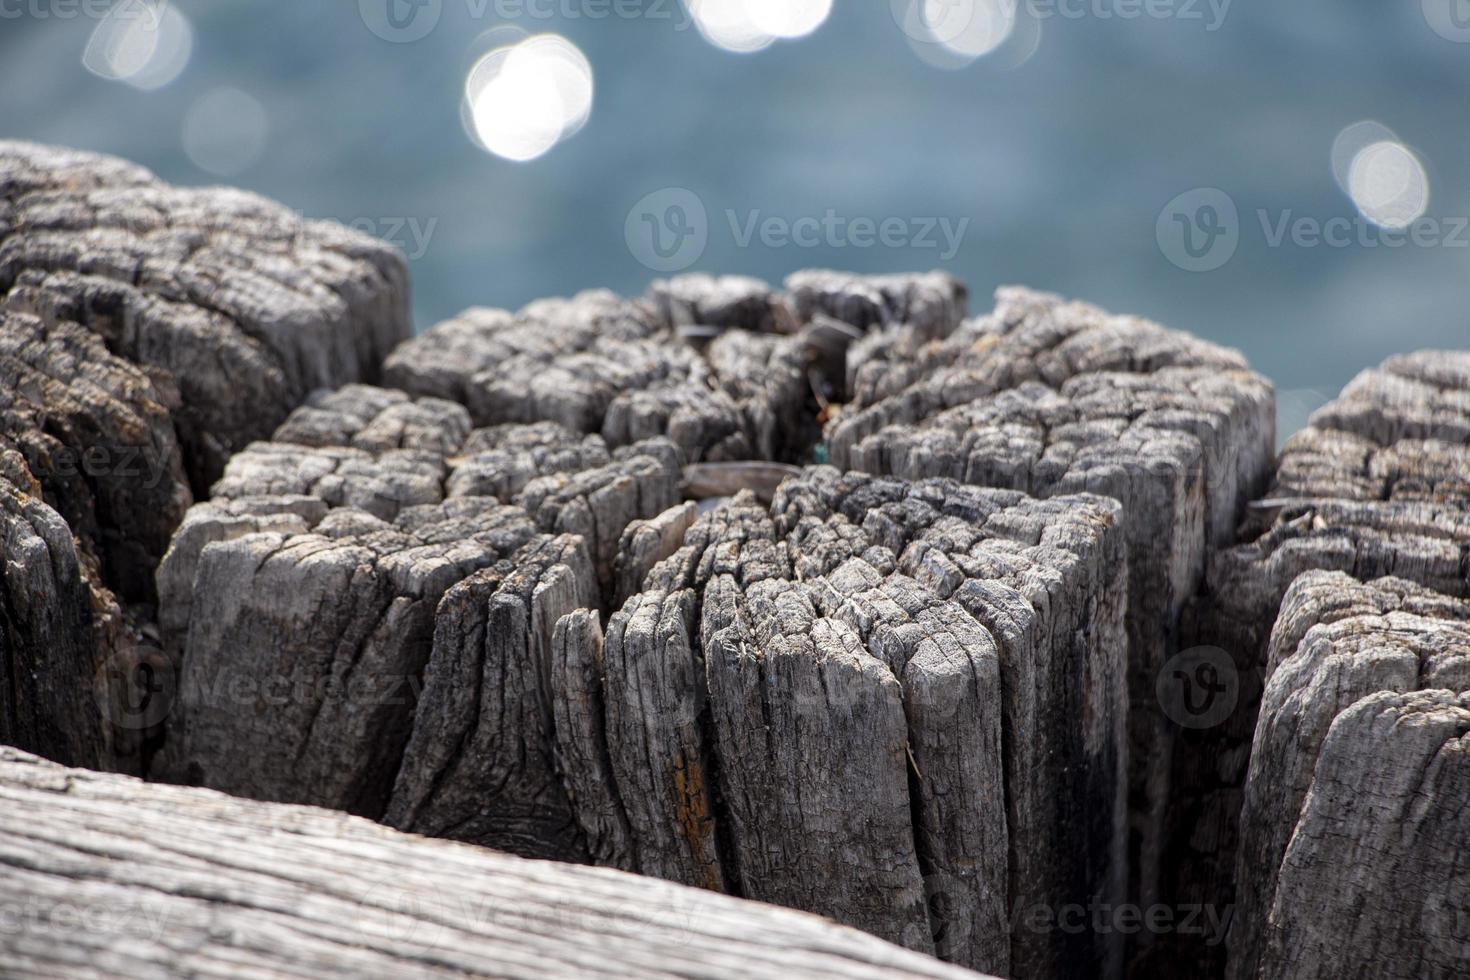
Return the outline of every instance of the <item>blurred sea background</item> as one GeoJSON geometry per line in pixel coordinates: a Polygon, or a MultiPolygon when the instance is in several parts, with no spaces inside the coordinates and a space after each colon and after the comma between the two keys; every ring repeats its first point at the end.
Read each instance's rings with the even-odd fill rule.
{"type": "Polygon", "coordinates": [[[641,204],[684,188],[706,211],[703,246],[688,268],[780,280],[807,266],[874,272],[946,268],[971,285],[971,313],[987,312],[996,285],[1021,282],[1154,319],[1240,349],[1279,386],[1283,437],[1362,368],[1400,350],[1470,346],[1470,116],[1470,5],[1461,0],[1301,0],[1288,4],[1182,0],[926,0],[776,0],[686,0],[630,0],[174,0],[152,39],[141,39],[112,6],[95,0],[0,0],[0,135],[120,154],[181,185],[228,183],[263,193],[310,217],[340,219],[395,242],[410,258],[419,331],[471,305],[510,307],[599,285],[637,295],[658,275],[629,244],[641,204]],[[551,94],[497,78],[511,45],[548,32],[560,36],[551,94]],[[1233,236],[1190,195],[1182,218],[1166,211],[1179,196],[1203,187],[1223,191],[1237,211],[1233,236]],[[1177,235],[1213,229],[1229,253],[1179,261],[1177,235]],[[1276,232],[1299,218],[1353,228],[1330,243],[1276,232]],[[1417,241],[1380,232],[1408,217],[1427,229],[1417,241]],[[827,220],[826,231],[781,237],[802,218],[827,220]],[[862,246],[861,218],[894,231],[862,246]],[[941,38],[954,6],[969,26],[941,38]],[[755,6],[756,29],[741,21],[740,4],[755,6]]]}

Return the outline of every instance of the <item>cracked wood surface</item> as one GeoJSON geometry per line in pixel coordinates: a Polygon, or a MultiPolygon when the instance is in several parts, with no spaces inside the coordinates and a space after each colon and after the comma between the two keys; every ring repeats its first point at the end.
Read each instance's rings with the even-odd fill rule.
{"type": "Polygon", "coordinates": [[[417,978],[585,976],[592,977],[833,977],[862,980],[890,977],[962,978],[976,975],[813,916],[610,870],[521,859],[479,848],[407,835],[342,813],[228,797],[208,790],[148,784],[127,777],[63,768],[9,748],[0,748],[0,891],[8,925],[0,934],[0,958],[8,977],[67,977],[129,980],[160,976],[417,978]]]}
{"type": "Polygon", "coordinates": [[[1154,682],[1167,657],[1178,649],[1178,617],[1203,577],[1209,550],[1229,540],[1244,503],[1265,486],[1274,444],[1274,397],[1269,383],[1251,372],[1240,354],[1135,317],[1110,315],[1092,306],[1010,286],[997,292],[997,309],[907,357],[873,358],[854,371],[853,404],[826,426],[831,460],[836,466],[915,479],[942,475],[968,483],[1016,489],[1040,497],[1088,491],[1120,501],[1128,536],[1129,727],[1131,899],[1146,907],[1157,897],[1174,728],[1158,706],[1154,682]]]}
{"type": "Polygon", "coordinates": [[[847,339],[838,347],[835,368],[823,352],[821,320],[846,315],[854,337],[869,331],[903,331],[908,340],[888,344],[906,350],[955,330],[965,312],[965,288],[943,273],[868,278],[813,271],[792,277],[784,294],[753,278],[688,275],[654,283],[646,297],[628,301],[604,290],[533,303],[518,311],[470,309],[398,348],[385,365],[387,383],[415,394],[450,398],[467,405],[478,425],[555,421],[576,432],[600,434],[613,448],[655,436],[667,436],[695,463],[752,460],[803,461],[820,436],[820,399],[845,399],[847,339]]]}
{"type": "Polygon", "coordinates": [[[64,677],[101,677],[96,705],[72,696],[54,703],[63,716],[47,717],[45,707],[0,720],[12,740],[70,762],[139,772],[160,732],[146,723],[149,676],[162,661],[153,627],[154,571],[187,507],[218,477],[230,455],[273,429],[313,389],[376,376],[382,357],[409,333],[406,265],[392,248],[332,223],[307,221],[262,197],[224,188],[190,189],[169,187],[141,168],[112,157],[0,140],[0,448],[18,451],[45,501],[68,523],[93,611],[89,643],[60,643],[57,656],[8,664],[6,673],[55,672],[36,682],[52,688],[64,677]],[[89,649],[82,662],[61,664],[59,652],[89,649]]]}
{"type": "MultiPolygon", "coordinates": [[[[540,706],[525,703],[498,729],[470,737],[480,693],[516,703],[527,681],[466,689],[462,663],[480,663],[480,644],[495,646],[497,662],[546,663],[552,630],[559,615],[600,600],[612,586],[614,550],[631,520],[659,515],[678,499],[679,451],[663,439],[609,451],[595,437],[584,438],[551,423],[473,430],[466,409],[447,400],[358,385],[314,398],[287,418],[270,443],[255,443],[232,459],[209,501],[190,510],[160,571],[160,621],[177,679],[176,702],[156,774],[253,798],[331,806],[374,817],[390,818],[448,836],[480,840],[494,826],[501,846],[553,849],[537,832],[512,830],[517,819],[546,829],[557,825],[554,786],[488,807],[436,791],[444,754],[464,737],[471,747],[521,738],[532,747],[541,745],[540,706]],[[393,789],[406,751],[424,785],[393,789]]],[[[483,757],[465,760],[464,780],[496,782],[483,757]]]]}
{"type": "Polygon", "coordinates": [[[1008,929],[1011,908],[1122,894],[1124,831],[1124,552],[1116,505],[1095,496],[1035,502],[1013,492],[976,489],[945,481],[911,484],[818,468],[783,485],[769,509],[746,493],[692,523],[681,546],[648,572],[644,590],[615,611],[603,635],[586,612],[563,619],[552,686],[565,780],[591,852],[619,867],[828,914],[907,945],[983,969],[1038,976],[1116,957],[1107,937],[1084,936],[1065,943],[1008,929]]]}
{"type": "Polygon", "coordinates": [[[1229,977],[1330,977],[1352,967],[1391,977],[1451,977],[1470,967],[1470,936],[1460,913],[1470,905],[1470,888],[1463,817],[1470,799],[1470,605],[1396,578],[1361,584],[1340,573],[1312,572],[1299,577],[1287,592],[1271,643],[1269,668],[1245,790],[1238,864],[1238,909],[1230,936],[1229,977]]]}
{"type": "MultiPolygon", "coordinates": [[[[1392,576],[1453,598],[1470,598],[1470,490],[1463,478],[1470,427],[1470,353],[1425,351],[1392,357],[1379,368],[1364,371],[1285,443],[1273,489],[1249,509],[1237,544],[1213,555],[1205,588],[1186,616],[1193,641],[1225,651],[1238,676],[1238,705],[1216,728],[1183,733],[1174,758],[1169,842],[1164,862],[1172,871],[1165,896],[1174,903],[1211,903],[1223,909],[1236,902],[1234,875],[1243,828],[1240,817],[1248,762],[1270,658],[1277,656],[1270,632],[1292,612],[1282,601],[1302,574],[1337,571],[1361,583],[1392,576]]],[[[1222,949],[1191,951],[1169,969],[1196,968],[1202,958],[1219,971],[1222,949]]]]}

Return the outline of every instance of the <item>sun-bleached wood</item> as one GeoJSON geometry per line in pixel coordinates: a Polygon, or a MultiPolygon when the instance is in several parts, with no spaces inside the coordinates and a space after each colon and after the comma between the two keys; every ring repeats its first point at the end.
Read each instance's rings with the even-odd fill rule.
{"type": "Polygon", "coordinates": [[[224,980],[244,975],[301,978],[426,978],[578,976],[620,978],[729,977],[733,978],[830,977],[859,980],[899,977],[960,978],[978,976],[810,915],[614,871],[522,859],[479,848],[400,833],[355,817],[314,808],[240,800],[207,790],[142,783],[135,779],[60,767],[12,749],[0,748],[0,897],[8,926],[0,932],[0,961],[16,980],[61,976],[121,980],[183,975],[224,980]]]}

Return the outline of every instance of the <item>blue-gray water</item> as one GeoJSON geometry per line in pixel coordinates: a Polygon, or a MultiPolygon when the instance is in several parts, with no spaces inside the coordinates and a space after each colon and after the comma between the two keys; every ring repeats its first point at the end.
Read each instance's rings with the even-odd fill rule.
{"type": "Polygon", "coordinates": [[[1174,17],[1103,18],[1093,11],[1128,9],[1129,0],[1075,0],[1084,16],[1046,18],[1036,54],[1015,69],[993,55],[959,71],[938,70],[914,54],[884,0],[841,0],[815,34],[744,56],[717,49],[684,23],[677,0],[645,0],[645,16],[589,17],[611,0],[538,0],[554,16],[518,18],[524,29],[561,33],[584,52],[595,75],[595,103],[585,128],[532,163],[516,164],[487,154],[467,137],[460,111],[466,73],[509,14],[534,1],[444,0],[438,24],[420,41],[390,44],[366,28],[356,0],[176,0],[193,29],[193,55],[176,81],[149,93],[87,72],[81,61],[96,17],[64,15],[85,0],[0,0],[0,135],[116,152],[179,184],[238,183],[310,215],[350,221],[393,239],[411,255],[418,329],[472,305],[510,306],[599,284],[636,294],[655,276],[625,244],[625,223],[636,201],[665,187],[689,188],[708,211],[708,244],[694,269],[746,273],[774,280],[808,265],[871,271],[946,267],[972,284],[978,311],[996,284],[1019,281],[1150,317],[1240,348],[1280,387],[1286,428],[1363,368],[1406,348],[1467,346],[1470,236],[1455,219],[1470,215],[1470,47],[1435,33],[1419,1],[1299,0],[1289,4],[1235,0],[1218,23],[1206,0],[1173,0],[1174,17]],[[1355,218],[1355,207],[1334,179],[1328,156],[1339,131],[1364,118],[1382,122],[1416,153],[1429,177],[1432,229],[1419,243],[1272,241],[1280,220],[1355,218]],[[180,138],[189,108],[221,86],[244,91],[265,109],[265,146],[257,161],[226,181],[199,168],[180,138]],[[1239,211],[1237,252],[1218,270],[1188,273],[1170,262],[1155,233],[1161,210],[1177,195],[1201,186],[1223,189],[1239,211]],[[889,242],[860,247],[829,231],[802,236],[803,244],[743,237],[746,225],[831,215],[840,221],[897,219],[889,242]],[[908,240],[933,218],[965,232],[947,261],[940,228],[918,245],[908,240]]]}

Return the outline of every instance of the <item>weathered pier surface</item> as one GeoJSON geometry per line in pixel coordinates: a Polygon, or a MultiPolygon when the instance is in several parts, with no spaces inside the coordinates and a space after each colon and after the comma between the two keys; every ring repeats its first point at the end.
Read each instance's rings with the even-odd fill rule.
{"type": "Polygon", "coordinates": [[[1451,599],[1398,578],[1359,583],[1339,572],[1309,572],[1297,578],[1287,593],[1270,644],[1267,679],[1244,794],[1236,913],[1230,936],[1229,975],[1233,978],[1327,978],[1358,971],[1374,976],[1450,978],[1470,972],[1470,779],[1470,602],[1451,599]]]}
{"type": "Polygon", "coordinates": [[[93,667],[97,654],[94,616],[106,623],[116,610],[97,611],[93,608],[84,553],[79,554],[75,537],[62,516],[42,500],[41,490],[19,453],[0,450],[0,544],[4,561],[0,568],[0,596],[3,600],[3,631],[0,646],[0,744],[27,744],[58,758],[86,757],[107,748],[111,730],[94,700],[93,667]]]}
{"type": "Polygon", "coordinates": [[[966,289],[944,274],[865,278],[826,273],[794,275],[790,295],[748,278],[689,275],[654,284],[646,298],[628,301],[604,290],[532,303],[518,312],[474,308],[403,345],[386,362],[387,383],[418,395],[450,398],[466,404],[477,425],[555,421],[576,432],[598,433],[613,447],[658,435],[669,437],[692,462],[753,460],[804,461],[819,438],[825,403],[845,401],[848,350],[854,343],[886,331],[908,338],[906,350],[922,339],[945,337],[959,326],[966,309],[966,289]]]}
{"type": "MultiPolygon", "coordinates": [[[[1284,446],[1275,483],[1264,499],[1251,505],[1239,534],[1243,543],[1214,554],[1202,594],[1185,615],[1191,642],[1213,649],[1233,671],[1235,707],[1219,724],[1182,730],[1173,761],[1164,900],[1177,905],[1207,904],[1224,910],[1237,902],[1233,879],[1241,826],[1242,792],[1267,669],[1270,635],[1287,591],[1300,575],[1314,570],[1337,571],[1363,583],[1391,575],[1450,597],[1470,598],[1470,488],[1465,481],[1470,454],[1470,353],[1421,352],[1391,358],[1380,368],[1363,372],[1284,446]]],[[[1172,951],[1157,966],[1164,974],[1203,965],[1214,974],[1221,971],[1225,949],[1171,936],[1172,951]]]]}
{"type": "MultiPolygon", "coordinates": [[[[62,769],[0,749],[0,883],[46,910],[65,896],[117,900],[166,914],[156,933],[0,931],[0,967],[127,976],[255,969],[305,976],[563,972],[766,975],[781,967],[835,975],[946,974],[933,960],[735,895],[821,913],[913,950],[1022,979],[1122,973],[1127,930],[1093,910],[1229,904],[1242,887],[1230,942],[1234,980],[1339,975],[1361,962],[1390,977],[1464,973],[1466,741],[1470,725],[1470,354],[1407,354],[1361,376],[1287,445],[1272,487],[1272,390],[1236,353],[1153,324],[1019,288],[1001,289],[994,312],[967,321],[967,288],[943,273],[866,277],[813,269],[774,287],[748,277],[677,276],[630,300],[600,290],[507,311],[474,309],[408,341],[404,262],[386,247],[235,191],[181,191],[110,158],[0,142],[0,741],[61,759],[206,786],[175,789],[62,769]],[[1165,695],[1167,659],[1222,647],[1237,707],[1212,727],[1192,727],[1165,695]],[[317,803],[458,843],[435,842],[289,803],[317,803]],[[463,843],[648,875],[520,862],[463,843]],[[674,939],[660,905],[672,897],[701,923],[674,939]],[[350,910],[390,920],[407,930],[362,933],[350,910]]],[[[1138,976],[1224,970],[1222,951],[1157,936],[1129,966],[1138,976]]]]}
{"type": "MultiPolygon", "coordinates": [[[[158,774],[254,798],[321,805],[381,817],[410,733],[431,652],[474,637],[521,648],[549,643],[551,627],[562,612],[599,603],[613,584],[615,548],[630,520],[654,516],[676,503],[682,467],[678,450],[664,439],[613,450],[551,423],[472,430],[467,411],[454,402],[359,385],[316,397],[287,419],[272,442],[254,444],[232,459],[209,501],[190,510],[160,570],[160,624],[179,679],[178,699],[158,774]],[[520,619],[485,621],[487,607],[498,617],[511,602],[525,606],[520,619]]],[[[453,710],[440,699],[469,697],[478,678],[446,675],[426,691],[426,713],[453,710]]],[[[537,709],[527,702],[524,716],[508,720],[504,738],[531,737],[537,709]]]]}
{"type": "Polygon", "coordinates": [[[269,434],[310,391],[376,377],[383,357],[409,335],[407,265],[392,247],[333,222],[307,220],[275,202],[232,188],[172,188],[138,166],[111,157],[22,143],[0,142],[0,289],[6,306],[51,320],[75,322],[98,336],[113,353],[177,390],[174,419],[191,487],[202,496],[234,452],[269,434]]]}
{"type": "MultiPolygon", "coordinates": [[[[508,812],[538,799],[535,853],[600,863],[822,913],[906,945],[997,972],[1041,976],[1090,969],[1112,956],[1107,939],[1008,932],[1010,909],[1120,899],[1124,882],[1125,557],[1116,504],[1090,495],[1046,501],[943,481],[912,484],[819,468],[781,486],[770,509],[747,493],[693,522],[602,630],[591,610],[563,616],[547,644],[531,648],[501,643],[485,614],[437,636],[424,701],[386,819],[395,826],[525,851],[527,823],[508,812]],[[454,711],[426,710],[446,687],[459,705],[454,711]],[[540,704],[545,726],[515,716],[540,704]]],[[[686,527],[682,506],[650,523],[686,527]]]]}
{"type": "Polygon", "coordinates": [[[1156,897],[1174,723],[1161,710],[1154,686],[1166,658],[1178,649],[1177,618],[1202,579],[1209,550],[1230,541],[1244,503],[1264,487],[1274,449],[1274,400],[1270,384],[1250,371],[1239,354],[1134,317],[1110,315],[1091,306],[1021,289],[1002,289],[995,311],[909,357],[875,357],[857,368],[853,384],[854,404],[827,428],[831,459],[837,466],[916,479],[939,476],[1046,497],[1086,491],[1120,500],[1128,536],[1129,730],[1132,900],[1148,907],[1156,897]]]}
{"type": "Polygon", "coordinates": [[[190,502],[205,494],[232,454],[271,431],[312,390],[375,377],[383,356],[409,333],[406,266],[391,247],[331,223],[308,221],[260,197],[228,189],[178,189],[125,161],[93,154],[0,140],[0,450],[14,451],[22,462],[6,466],[16,493],[40,498],[65,521],[73,539],[69,548],[48,536],[55,560],[56,603],[75,605],[80,594],[85,614],[52,649],[25,631],[27,597],[11,592],[0,627],[0,674],[41,691],[69,691],[67,696],[33,703],[15,687],[0,703],[0,738],[70,763],[137,771],[158,734],[149,701],[162,662],[153,628],[154,571],[190,502]]]}
{"type": "MultiPolygon", "coordinates": [[[[796,274],[781,293],[752,280],[691,276],[656,284],[641,301],[600,293],[534,303],[518,313],[472,310],[394,351],[384,376],[407,391],[358,385],[314,396],[274,433],[234,457],[208,500],[190,510],[160,571],[160,629],[180,691],[156,774],[259,798],[342,807],[408,829],[538,856],[601,863],[811,909],[971,966],[1035,977],[1121,969],[1121,932],[1017,927],[1027,913],[1115,905],[1141,886],[1127,881],[1128,757],[1162,743],[1151,674],[1172,641],[1173,614],[1242,494],[1255,489],[1271,437],[1269,388],[1232,353],[1149,324],[1020,290],[1004,291],[996,314],[962,326],[966,290],[946,275],[864,278],[820,272],[796,274]],[[779,490],[772,467],[773,508],[743,495],[698,519],[678,489],[768,479],[730,463],[799,458],[812,452],[824,419],[834,462],[877,470],[883,441],[928,440],[967,412],[968,463],[939,484],[816,471],[779,490]],[[860,440],[853,434],[881,414],[891,420],[860,440]],[[984,442],[995,423],[1016,438],[984,442]]],[[[1157,761],[1133,768],[1134,866],[1161,806],[1157,761]]]]}
{"type": "Polygon", "coordinates": [[[163,976],[436,978],[577,976],[634,978],[717,977],[962,978],[976,975],[813,916],[620,872],[521,859],[474,847],[405,835],[359,818],[312,808],[243,800],[200,789],[147,784],[132,778],[61,767],[9,748],[0,748],[0,898],[7,924],[0,932],[0,960],[7,978],[91,977],[130,980],[163,976]]]}

